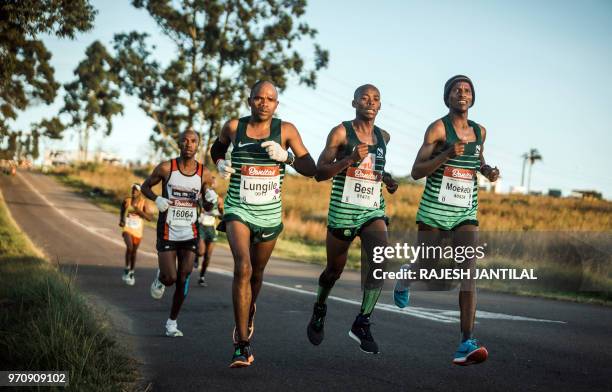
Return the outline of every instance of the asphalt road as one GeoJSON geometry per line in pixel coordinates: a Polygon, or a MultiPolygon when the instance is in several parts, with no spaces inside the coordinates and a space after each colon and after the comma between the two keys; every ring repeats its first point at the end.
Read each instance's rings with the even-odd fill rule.
{"type": "Polygon", "coordinates": [[[172,339],[163,335],[173,290],[168,288],[162,301],[152,300],[148,288],[155,274],[154,231],[147,227],[137,263],[136,285],[128,288],[121,280],[124,248],[117,223],[118,217],[104,211],[60,185],[51,177],[20,171],[16,177],[0,176],[0,187],[12,215],[22,229],[50,259],[75,276],[80,289],[111,316],[118,337],[141,363],[144,384],[156,391],[249,390],[353,390],[434,390],[591,391],[612,389],[612,309],[606,307],[480,292],[475,336],[489,348],[489,360],[477,366],[457,367],[450,363],[459,338],[457,292],[416,292],[411,299],[411,307],[402,312],[392,305],[390,286],[382,293],[380,305],[374,313],[372,330],[382,352],[378,355],[363,354],[347,333],[360,307],[359,273],[348,270],[337,284],[328,303],[325,341],[318,347],[310,346],[304,330],[309,319],[321,267],[275,259],[269,262],[258,304],[253,345],[255,364],[247,369],[228,369],[232,352],[231,335],[233,324],[231,293],[232,258],[228,250],[218,246],[214,255],[207,288],[199,288],[195,278],[191,280],[191,288],[178,320],[185,337],[172,339]]]}

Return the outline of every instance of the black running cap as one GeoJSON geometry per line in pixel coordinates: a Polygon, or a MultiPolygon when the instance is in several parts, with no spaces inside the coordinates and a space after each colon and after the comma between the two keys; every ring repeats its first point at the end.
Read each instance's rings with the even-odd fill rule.
{"type": "Polygon", "coordinates": [[[471,108],[475,102],[475,91],[474,86],[470,78],[464,75],[456,75],[451,78],[445,83],[444,90],[444,102],[447,107],[449,107],[448,99],[451,90],[454,84],[461,81],[467,82],[471,86],[472,92],[472,102],[470,106],[471,108]]]}

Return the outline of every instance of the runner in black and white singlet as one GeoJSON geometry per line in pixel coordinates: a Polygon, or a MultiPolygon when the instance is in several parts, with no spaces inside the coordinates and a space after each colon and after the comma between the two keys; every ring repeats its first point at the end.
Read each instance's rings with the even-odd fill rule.
{"type": "Polygon", "coordinates": [[[312,316],[307,328],[307,335],[312,345],[319,345],[324,337],[324,324],[327,308],[326,301],[335,283],[339,278],[347,261],[349,248],[352,242],[359,235],[361,239],[362,255],[371,255],[366,259],[362,257],[362,268],[364,278],[362,307],[349,332],[349,336],[358,342],[362,351],[374,354],[378,353],[378,347],[371,334],[369,321],[381,291],[384,281],[372,278],[372,254],[373,246],[385,246],[387,242],[387,219],[385,212],[382,184],[393,194],[399,186],[384,169],[386,158],[386,147],[390,139],[390,135],[373,124],[381,106],[380,93],[375,86],[367,84],[355,89],[352,104],[357,114],[354,120],[344,122],[332,129],[328,137],[325,149],[320,155],[317,165],[317,182],[333,178],[328,217],[328,230],[326,240],[327,266],[320,276],[317,297],[312,316]]]}
{"type": "Polygon", "coordinates": [[[188,293],[189,281],[197,251],[198,239],[197,221],[198,217],[198,200],[205,189],[206,184],[210,184],[210,172],[194,158],[199,144],[198,134],[192,130],[187,130],[181,134],[179,141],[180,157],[159,164],[141,186],[142,192],[147,198],[154,200],[159,210],[159,215],[157,225],[157,241],[156,246],[158,253],[159,271],[151,286],[151,296],[156,299],[160,299],[164,292],[165,286],[170,286],[176,283],[175,291],[169,318],[166,323],[166,335],[172,337],[184,336],[177,326],[177,317],[184,300],[188,293]],[[162,195],[158,196],[152,191],[152,187],[162,182],[162,195]]]}
{"type": "Polygon", "coordinates": [[[251,110],[251,116],[227,121],[211,149],[211,156],[223,178],[231,178],[224,204],[224,216],[218,230],[226,232],[235,262],[232,291],[234,308],[235,328],[233,333],[234,351],[230,367],[248,367],[254,360],[249,341],[254,331],[255,302],[262,285],[263,273],[283,226],[281,221],[282,185],[286,164],[292,165],[298,173],[307,176],[315,176],[316,165],[302,142],[299,132],[294,125],[273,117],[278,104],[278,94],[272,82],[260,81],[253,86],[248,102],[251,110]],[[230,143],[233,147],[230,161],[224,159],[230,143]],[[295,155],[288,152],[289,147],[295,155]]]}
{"type": "MultiPolygon", "coordinates": [[[[448,80],[444,87],[444,103],[449,109],[448,114],[432,123],[425,132],[424,141],[417,154],[411,173],[414,179],[427,178],[425,187],[416,217],[418,228],[417,245],[440,246],[443,231],[452,239],[453,247],[476,246],[478,241],[478,187],[476,171],[480,171],[482,175],[492,182],[496,181],[499,175],[499,170],[486,164],[483,153],[486,136],[486,127],[468,119],[468,110],[475,102],[475,91],[472,81],[465,75],[456,75],[448,80]]],[[[459,297],[461,339],[453,359],[453,364],[466,365],[483,362],[487,358],[488,352],[472,335],[476,313],[476,288],[474,279],[464,279],[461,283],[459,297]]],[[[409,292],[409,283],[398,279],[394,291],[394,301],[398,307],[408,306],[409,292]]],[[[421,259],[412,268],[431,268],[440,260],[434,259],[421,259]]],[[[460,262],[460,267],[473,270],[475,266],[475,258],[460,262]]]]}

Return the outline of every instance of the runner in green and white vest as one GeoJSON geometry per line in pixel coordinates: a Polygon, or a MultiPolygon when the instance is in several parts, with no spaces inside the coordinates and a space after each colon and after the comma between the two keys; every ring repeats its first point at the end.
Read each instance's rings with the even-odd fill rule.
{"type": "MultiPolygon", "coordinates": [[[[457,75],[448,80],[444,87],[444,101],[449,110],[448,114],[432,123],[426,131],[423,144],[418,153],[412,169],[412,178],[417,179],[427,177],[426,183],[417,214],[418,234],[417,244],[424,244],[428,246],[439,246],[443,232],[448,231],[455,247],[478,246],[478,185],[476,172],[480,171],[482,175],[492,182],[496,181],[499,175],[499,170],[486,164],[483,154],[486,137],[486,127],[468,119],[468,110],[475,102],[475,93],[473,83],[467,76],[457,75]]],[[[467,365],[484,361],[488,355],[487,350],[474,339],[472,335],[476,311],[476,288],[474,279],[463,279],[459,294],[461,340],[452,362],[459,365],[467,365]]],[[[404,307],[408,305],[409,293],[409,282],[397,281],[394,291],[394,300],[397,306],[404,307]]],[[[475,270],[475,258],[461,262],[460,268],[475,270]]],[[[437,263],[437,259],[419,260],[419,268],[428,263],[437,263]]]]}
{"type": "Polygon", "coordinates": [[[211,149],[211,155],[221,175],[231,180],[225,200],[223,220],[217,229],[226,232],[234,259],[234,280],[232,288],[235,321],[234,338],[234,353],[230,367],[244,367],[252,364],[253,358],[249,342],[254,330],[255,303],[262,285],[263,273],[283,226],[282,221],[282,186],[286,164],[292,165],[297,172],[305,176],[312,177],[316,174],[316,165],[303,144],[299,132],[293,124],[273,117],[278,104],[278,94],[272,82],[260,81],[253,86],[248,102],[251,110],[251,116],[231,120],[226,123],[211,149]],[[230,143],[233,147],[230,160],[224,160],[230,143]],[[290,148],[293,153],[286,151],[290,148]]]}
{"type": "MultiPolygon", "coordinates": [[[[324,337],[324,322],[327,310],[326,300],[343,270],[347,260],[349,247],[356,237],[360,235],[363,255],[372,255],[372,250],[375,245],[383,246],[387,244],[387,229],[388,221],[385,212],[382,183],[391,194],[397,190],[398,185],[389,174],[384,171],[386,160],[386,148],[390,138],[389,133],[373,125],[381,105],[379,89],[372,85],[366,84],[356,89],[352,103],[357,115],[352,121],[345,121],[333,128],[328,137],[325,149],[320,155],[317,165],[317,181],[323,181],[333,177],[328,216],[328,230],[326,239],[327,259],[327,266],[320,276],[318,293],[312,316],[307,328],[307,335],[312,345],[319,345],[324,337]]],[[[371,334],[369,321],[381,291],[384,281],[372,278],[372,257],[361,258],[365,278],[363,298],[361,310],[348,334],[360,344],[361,350],[370,353],[378,353],[378,347],[371,334]]]]}

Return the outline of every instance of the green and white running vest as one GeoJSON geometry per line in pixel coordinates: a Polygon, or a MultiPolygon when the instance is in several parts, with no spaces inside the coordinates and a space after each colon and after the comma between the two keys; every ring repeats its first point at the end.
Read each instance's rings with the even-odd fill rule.
{"type": "Polygon", "coordinates": [[[250,117],[244,117],[239,120],[237,131],[230,158],[232,167],[237,171],[230,176],[230,184],[224,202],[224,214],[235,214],[246,222],[263,227],[275,227],[281,224],[281,190],[285,172],[285,164],[270,159],[268,154],[261,144],[266,141],[274,141],[281,144],[281,120],[277,118],[272,119],[269,136],[264,139],[253,139],[247,136],[246,131],[250,117]]]}
{"type": "MultiPolygon", "coordinates": [[[[431,174],[427,178],[425,187],[415,220],[439,229],[450,230],[465,221],[477,221],[478,191],[477,172],[481,166],[480,155],[482,143],[481,130],[477,123],[468,120],[468,124],[473,128],[476,136],[476,142],[466,143],[463,155],[450,159],[431,174]]],[[[445,128],[447,146],[454,144],[459,140],[449,115],[442,118],[445,128]]]]}
{"type": "MultiPolygon", "coordinates": [[[[372,218],[383,217],[385,213],[385,203],[382,193],[382,176],[385,164],[386,146],[381,130],[375,126],[374,131],[377,140],[377,144],[368,146],[368,156],[360,162],[352,165],[333,177],[328,217],[328,227],[332,229],[339,228],[352,228],[359,227],[372,218]]],[[[351,121],[342,122],[346,130],[347,142],[345,149],[345,157],[351,154],[355,146],[361,143],[356,134],[351,121]]]]}

